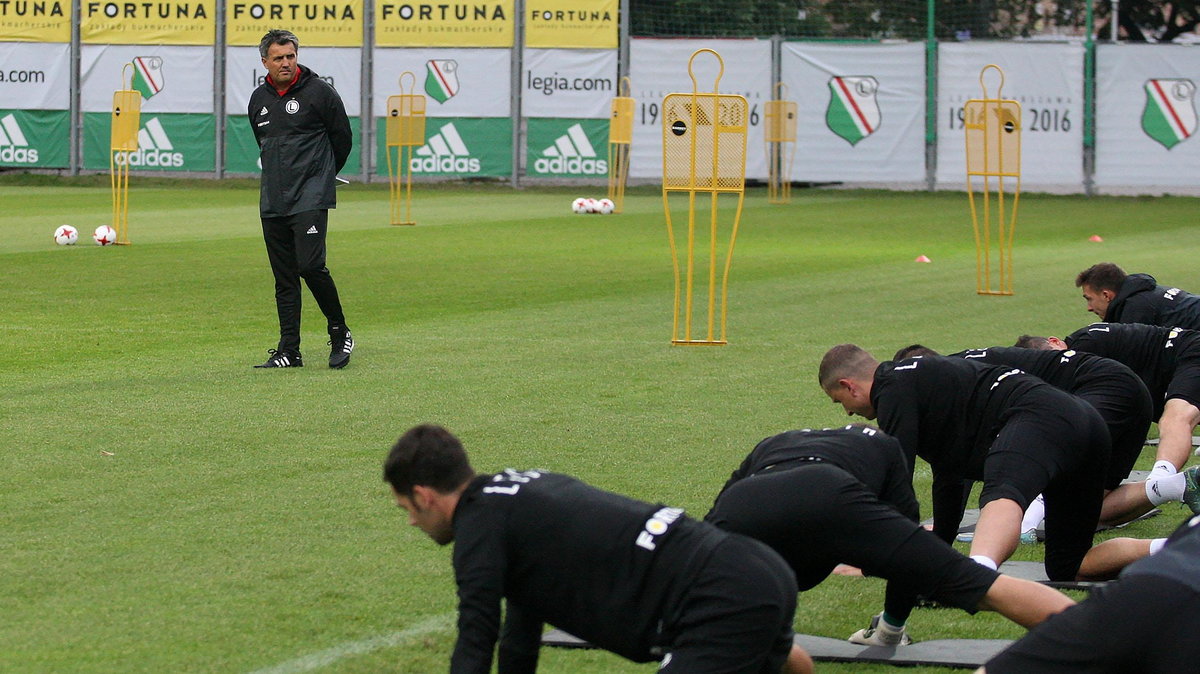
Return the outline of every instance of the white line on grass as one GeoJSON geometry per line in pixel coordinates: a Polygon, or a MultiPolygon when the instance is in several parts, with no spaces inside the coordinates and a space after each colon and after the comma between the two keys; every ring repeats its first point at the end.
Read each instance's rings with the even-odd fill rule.
{"type": "Polygon", "coordinates": [[[346,642],[325,650],[313,653],[267,668],[254,671],[250,674],[294,674],[311,671],[325,667],[343,658],[365,654],[377,650],[395,647],[428,634],[449,629],[456,614],[452,612],[428,619],[403,630],[358,641],[346,642]]]}

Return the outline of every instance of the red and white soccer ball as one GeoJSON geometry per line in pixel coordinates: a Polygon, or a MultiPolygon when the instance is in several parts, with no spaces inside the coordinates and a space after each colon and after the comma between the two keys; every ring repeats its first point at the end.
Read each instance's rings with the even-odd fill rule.
{"type": "Polygon", "coordinates": [[[97,245],[104,246],[112,245],[116,240],[116,232],[110,225],[102,225],[97,227],[93,235],[93,239],[97,245]]]}
{"type": "Polygon", "coordinates": [[[61,225],[54,231],[54,241],[59,245],[74,245],[78,239],[78,233],[77,229],[69,225],[61,225]]]}
{"type": "Polygon", "coordinates": [[[609,214],[613,213],[615,206],[614,202],[607,198],[603,198],[597,201],[598,211],[601,214],[609,214]]]}
{"type": "Polygon", "coordinates": [[[577,214],[582,214],[587,213],[586,206],[587,199],[583,198],[576,198],[572,203],[572,211],[577,214]]]}

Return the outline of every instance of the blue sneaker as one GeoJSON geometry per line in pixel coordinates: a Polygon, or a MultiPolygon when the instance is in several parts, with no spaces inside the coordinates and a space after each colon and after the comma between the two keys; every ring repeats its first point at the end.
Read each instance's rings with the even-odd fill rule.
{"type": "Polygon", "coordinates": [[[1185,490],[1183,498],[1183,503],[1187,505],[1194,514],[1200,514],[1200,465],[1189,467],[1184,472],[1185,486],[1185,490]]]}
{"type": "Polygon", "coordinates": [[[1038,541],[1036,529],[1030,529],[1020,533],[1020,544],[1030,544],[1037,543],[1038,541]]]}

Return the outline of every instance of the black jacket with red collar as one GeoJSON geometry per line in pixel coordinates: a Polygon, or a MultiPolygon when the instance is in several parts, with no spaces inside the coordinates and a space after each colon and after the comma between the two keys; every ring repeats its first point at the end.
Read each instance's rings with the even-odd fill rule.
{"type": "Polygon", "coordinates": [[[262,217],[280,217],[302,212],[336,207],[335,178],[346,162],[352,147],[351,127],[342,101],[334,88],[306,66],[298,65],[297,80],[281,95],[267,79],[250,95],[248,114],[259,147],[262,170],[260,197],[260,213],[262,217]]]}

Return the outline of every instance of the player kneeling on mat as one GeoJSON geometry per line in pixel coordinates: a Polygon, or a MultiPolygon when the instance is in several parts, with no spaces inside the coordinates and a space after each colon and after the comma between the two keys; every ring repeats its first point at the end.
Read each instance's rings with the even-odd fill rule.
{"type": "Polygon", "coordinates": [[[451,660],[451,672],[489,673],[497,640],[500,671],[509,674],[535,672],[544,622],[636,662],[660,661],[659,673],[676,674],[735,673],[752,674],[811,673],[813,661],[795,643],[792,629],[797,587],[787,564],[763,543],[688,518],[678,509],[641,502],[596,489],[570,477],[542,471],[509,471],[476,476],[458,439],[441,426],[423,425],[409,430],[396,442],[384,464],[384,478],[411,522],[441,546],[454,541],[453,562],[459,597],[458,635],[451,660]],[[501,629],[501,599],[506,609],[501,629]]]}
{"type": "Polygon", "coordinates": [[[751,536],[771,546],[793,569],[801,592],[820,584],[840,562],[860,567],[867,574],[887,579],[884,612],[872,618],[870,626],[851,635],[850,642],[877,645],[901,645],[909,642],[904,625],[919,595],[968,611],[993,610],[1025,627],[1032,627],[1075,603],[1064,594],[1040,584],[1005,576],[965,557],[919,524],[918,507],[902,447],[897,440],[870,426],[852,425],[839,429],[789,431],[761,441],[726,482],[705,520],[723,529],[751,536]]]}

